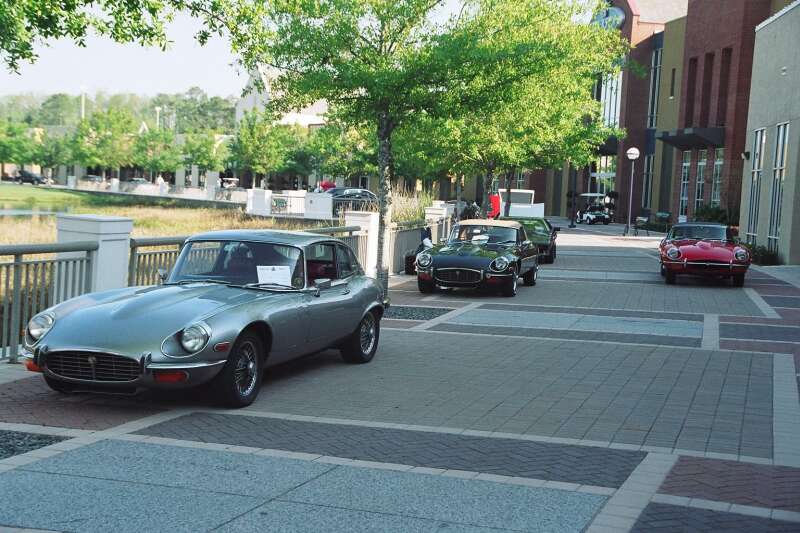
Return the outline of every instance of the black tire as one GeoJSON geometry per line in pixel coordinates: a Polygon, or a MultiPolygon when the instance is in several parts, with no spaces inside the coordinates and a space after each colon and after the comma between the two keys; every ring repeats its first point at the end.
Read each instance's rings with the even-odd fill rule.
{"type": "Polygon", "coordinates": [[[356,329],[340,347],[340,352],[342,357],[345,362],[353,364],[362,364],[370,362],[373,358],[378,346],[380,331],[380,321],[375,313],[370,312],[364,316],[356,329]]]}
{"type": "Polygon", "coordinates": [[[515,272],[503,285],[501,290],[501,294],[506,297],[512,297],[516,296],[517,287],[518,279],[518,273],[515,272]]]}
{"type": "Polygon", "coordinates": [[[664,263],[660,263],[660,274],[663,278],[666,274],[666,270],[663,264],[664,263]]]}
{"type": "Polygon", "coordinates": [[[419,292],[427,294],[433,293],[435,290],[435,286],[433,282],[424,280],[418,278],[418,286],[419,292]]]}
{"type": "Polygon", "coordinates": [[[75,391],[75,386],[74,384],[52,378],[44,374],[44,379],[47,385],[53,390],[60,393],[65,394],[69,394],[75,391]]]}
{"type": "Polygon", "coordinates": [[[743,274],[736,274],[732,276],[732,283],[734,287],[743,287],[744,285],[745,278],[745,274],[741,273],[743,274]]]}
{"type": "Polygon", "coordinates": [[[556,246],[557,245],[553,244],[550,249],[549,253],[547,257],[547,263],[552,265],[555,261],[556,257],[556,246]]]}
{"type": "Polygon", "coordinates": [[[533,268],[526,272],[523,276],[523,281],[524,285],[529,286],[535,286],[537,281],[538,275],[538,268],[533,268]]]}
{"type": "Polygon", "coordinates": [[[222,370],[212,382],[212,391],[217,400],[224,405],[236,408],[245,407],[253,403],[258,395],[263,375],[265,356],[263,343],[260,337],[252,331],[244,331],[236,341],[222,370]]]}
{"type": "Polygon", "coordinates": [[[673,285],[676,283],[676,274],[672,272],[666,270],[665,275],[665,280],[666,284],[673,285]]]}
{"type": "Polygon", "coordinates": [[[604,219],[603,224],[605,225],[609,225],[610,221],[608,219],[604,219]]]}

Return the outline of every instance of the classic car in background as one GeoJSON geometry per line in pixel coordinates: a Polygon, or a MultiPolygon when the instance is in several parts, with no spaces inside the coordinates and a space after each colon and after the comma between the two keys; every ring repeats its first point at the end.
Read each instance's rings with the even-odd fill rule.
{"type": "Polygon", "coordinates": [[[660,268],[667,284],[675,284],[677,275],[687,275],[709,277],[730,277],[734,286],[743,286],[746,273],[751,262],[751,256],[746,248],[739,245],[730,228],[722,224],[706,223],[680,223],[673,226],[660,244],[660,268]]]}
{"type": "Polygon", "coordinates": [[[337,239],[297,232],[239,230],[214,232],[194,236],[186,242],[168,279],[160,286],[126,288],[84,295],[50,308],[32,318],[26,330],[24,349],[28,369],[41,372],[50,387],[64,393],[78,390],[133,391],[139,388],[185,388],[209,383],[217,398],[229,406],[248,406],[257,396],[265,368],[328,348],[338,348],[346,362],[365,363],[372,359],[378,346],[380,321],[388,303],[378,282],[365,276],[352,250],[337,239]]]}
{"type": "Polygon", "coordinates": [[[416,266],[419,292],[430,293],[437,288],[482,288],[499,290],[504,296],[516,296],[518,279],[522,277],[525,285],[535,285],[538,274],[538,248],[528,238],[524,228],[519,222],[485,219],[461,220],[454,228],[447,242],[422,251],[417,255],[416,266]]]}
{"type": "Polygon", "coordinates": [[[556,245],[557,233],[561,228],[557,226],[553,226],[546,218],[538,217],[525,218],[519,217],[511,217],[505,220],[512,220],[520,223],[525,229],[528,239],[538,248],[539,262],[550,264],[554,263],[557,251],[556,245]]]}

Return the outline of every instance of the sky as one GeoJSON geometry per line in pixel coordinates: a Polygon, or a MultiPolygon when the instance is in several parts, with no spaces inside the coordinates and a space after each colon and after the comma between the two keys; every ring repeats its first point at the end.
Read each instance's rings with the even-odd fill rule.
{"type": "Polygon", "coordinates": [[[187,16],[176,16],[167,33],[173,42],[165,52],[157,48],[144,48],[136,44],[122,45],[94,35],[87,38],[86,47],[82,48],[66,40],[58,40],[37,48],[38,60],[33,64],[21,64],[20,74],[11,73],[0,63],[0,95],[27,93],[49,94],[60,92],[79,95],[83,87],[89,95],[101,91],[109,93],[131,93],[151,95],[159,93],[178,93],[197,85],[210,95],[223,96],[239,96],[247,80],[246,72],[239,74],[234,64],[235,59],[224,40],[218,38],[210,40],[205,46],[200,46],[193,37],[198,28],[198,22],[187,16]]]}

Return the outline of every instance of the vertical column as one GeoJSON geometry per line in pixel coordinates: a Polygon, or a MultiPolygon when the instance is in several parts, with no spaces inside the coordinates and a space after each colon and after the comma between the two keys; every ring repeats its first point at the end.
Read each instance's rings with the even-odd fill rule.
{"type": "Polygon", "coordinates": [[[377,271],[378,231],[378,213],[372,212],[350,211],[346,211],[344,217],[346,226],[357,226],[361,228],[361,233],[367,235],[367,255],[365,263],[363,266],[367,275],[371,277],[377,277],[377,271]]]}
{"type": "MultiPolygon", "coordinates": [[[[57,239],[59,243],[86,241],[98,242],[98,249],[91,253],[91,269],[88,277],[89,285],[86,291],[99,291],[127,287],[128,259],[133,222],[131,218],[94,215],[66,215],[58,214],[57,219],[57,239]]],[[[82,252],[59,253],[59,258],[80,257],[82,252]]]]}
{"type": "Polygon", "coordinates": [[[192,165],[191,168],[191,174],[190,181],[191,187],[199,187],[199,167],[196,165],[192,165]]]}

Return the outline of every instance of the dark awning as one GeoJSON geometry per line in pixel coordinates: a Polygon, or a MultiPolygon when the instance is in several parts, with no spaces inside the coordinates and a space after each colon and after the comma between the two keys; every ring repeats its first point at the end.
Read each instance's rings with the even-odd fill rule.
{"type": "Polygon", "coordinates": [[[670,131],[662,131],[656,134],[656,139],[660,140],[681,150],[687,150],[695,148],[704,148],[709,146],[718,147],[724,146],[725,129],[722,127],[709,127],[705,128],[688,128],[670,131]]]}
{"type": "Polygon", "coordinates": [[[599,148],[599,154],[602,156],[613,156],[617,155],[619,146],[619,139],[615,136],[609,136],[605,141],[599,148]]]}

